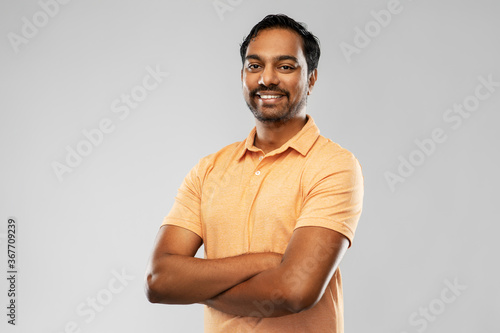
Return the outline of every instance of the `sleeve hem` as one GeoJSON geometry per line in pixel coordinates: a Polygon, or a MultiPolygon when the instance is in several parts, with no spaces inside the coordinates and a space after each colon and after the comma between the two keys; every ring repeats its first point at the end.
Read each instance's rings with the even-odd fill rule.
{"type": "Polygon", "coordinates": [[[323,218],[312,218],[302,219],[298,220],[294,230],[301,227],[312,226],[321,227],[336,231],[340,233],[346,237],[349,241],[349,247],[351,247],[354,237],[354,233],[350,226],[343,222],[333,221],[329,219],[323,218]]]}
{"type": "Polygon", "coordinates": [[[177,218],[167,217],[163,220],[163,222],[161,226],[168,225],[172,225],[176,226],[181,227],[195,233],[196,234],[201,238],[203,239],[201,230],[200,226],[196,223],[194,222],[181,219],[177,218]]]}

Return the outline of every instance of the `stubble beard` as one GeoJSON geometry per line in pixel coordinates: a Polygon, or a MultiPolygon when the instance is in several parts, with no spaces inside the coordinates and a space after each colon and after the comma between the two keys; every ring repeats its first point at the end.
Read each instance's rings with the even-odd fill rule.
{"type": "Polygon", "coordinates": [[[247,105],[250,110],[256,119],[261,122],[269,124],[273,124],[277,126],[282,125],[286,123],[291,119],[298,115],[301,111],[307,104],[307,87],[301,99],[298,103],[294,105],[290,103],[289,97],[289,93],[287,91],[274,88],[269,88],[265,89],[259,88],[261,89],[255,89],[248,94],[249,99],[245,99],[247,105]],[[285,106],[280,109],[276,110],[270,110],[276,107],[275,106],[263,107],[264,110],[269,108],[268,112],[259,109],[256,103],[254,103],[256,93],[262,91],[267,91],[265,90],[279,91],[285,94],[285,96],[288,100],[288,102],[285,106]]]}

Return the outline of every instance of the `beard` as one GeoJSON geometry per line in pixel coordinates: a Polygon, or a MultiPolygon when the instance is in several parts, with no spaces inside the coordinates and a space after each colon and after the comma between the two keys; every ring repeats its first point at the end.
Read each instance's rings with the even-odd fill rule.
{"type": "Polygon", "coordinates": [[[245,98],[246,104],[256,119],[264,123],[280,125],[285,123],[296,116],[304,108],[307,103],[307,87],[305,90],[299,101],[295,103],[291,102],[289,98],[291,93],[274,85],[268,86],[261,86],[258,88],[254,89],[248,93],[248,98],[245,98]],[[284,106],[268,105],[258,106],[255,100],[258,92],[264,92],[267,91],[279,92],[285,96],[281,98],[287,98],[287,102],[284,106]]]}

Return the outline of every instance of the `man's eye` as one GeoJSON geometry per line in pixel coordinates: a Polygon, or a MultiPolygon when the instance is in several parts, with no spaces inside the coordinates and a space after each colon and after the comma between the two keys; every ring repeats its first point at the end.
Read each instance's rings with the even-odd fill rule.
{"type": "Polygon", "coordinates": [[[250,69],[258,69],[260,66],[256,64],[249,64],[248,67],[250,69]]]}
{"type": "Polygon", "coordinates": [[[288,65],[285,65],[281,66],[282,69],[287,70],[292,70],[293,68],[293,67],[288,65]]]}

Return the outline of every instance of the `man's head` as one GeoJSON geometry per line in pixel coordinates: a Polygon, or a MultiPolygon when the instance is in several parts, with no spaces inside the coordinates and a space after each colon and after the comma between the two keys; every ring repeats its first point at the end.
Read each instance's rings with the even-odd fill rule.
{"type": "Polygon", "coordinates": [[[306,58],[308,74],[310,74],[317,68],[320,56],[320,47],[318,38],[308,31],[304,24],[300,23],[289,17],[283,14],[278,14],[276,15],[268,15],[261,21],[255,25],[243,41],[240,47],[240,53],[243,65],[244,63],[247,50],[251,39],[257,36],[259,32],[263,30],[275,28],[288,29],[297,33],[301,38],[303,51],[306,58]]]}
{"type": "Polygon", "coordinates": [[[242,74],[243,93],[248,106],[256,118],[261,122],[274,123],[284,123],[305,111],[307,96],[311,91],[317,78],[317,67],[320,54],[319,43],[316,37],[306,30],[303,25],[284,15],[268,15],[252,29],[241,45],[240,51],[243,63],[242,74]]]}

